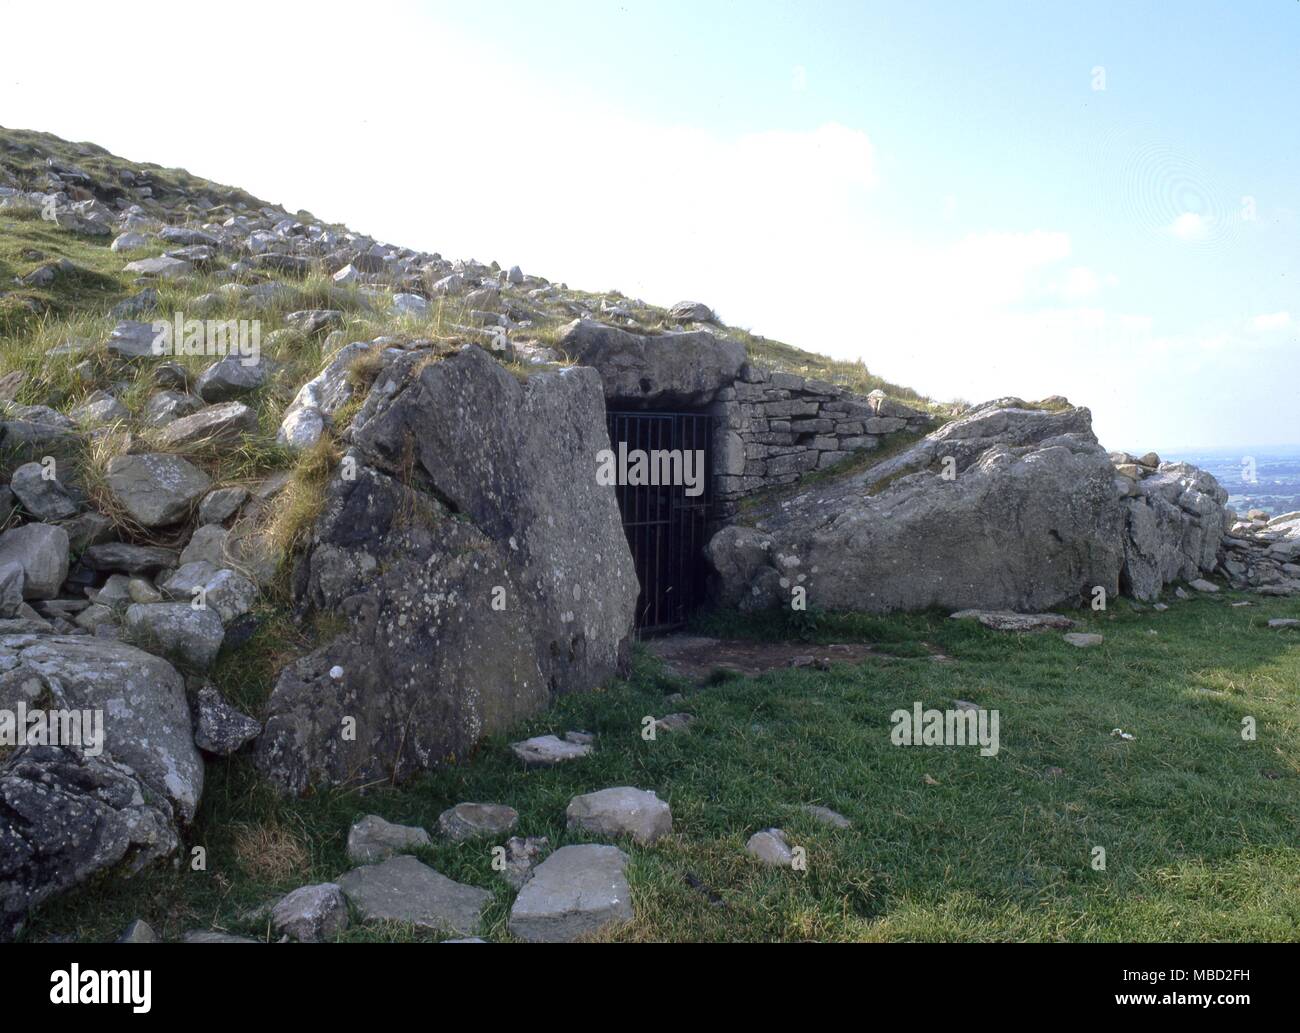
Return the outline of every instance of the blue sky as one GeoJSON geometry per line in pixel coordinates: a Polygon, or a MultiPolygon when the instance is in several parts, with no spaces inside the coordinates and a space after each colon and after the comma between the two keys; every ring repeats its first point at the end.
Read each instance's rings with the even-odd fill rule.
{"type": "MultiPolygon", "coordinates": [[[[129,157],[180,166],[406,245],[514,263],[575,286],[619,289],[666,304],[687,296],[715,305],[727,321],[816,350],[866,361],[873,371],[941,397],[1065,394],[1093,409],[1100,438],[1111,447],[1244,446],[1300,441],[1296,383],[1300,383],[1300,2],[1279,0],[1245,3],[539,3],[495,2],[315,6],[309,22],[265,4],[144,8],[130,30],[140,67],[105,90],[101,54],[62,35],[58,63],[34,47],[0,77],[0,122],[96,141],[129,157]],[[144,85],[171,73],[184,84],[171,92],[144,85]],[[212,26],[243,25],[237,44],[212,26]],[[187,52],[189,66],[162,57],[187,52]]],[[[5,3],[4,25],[40,34],[40,12],[5,3]]]]}

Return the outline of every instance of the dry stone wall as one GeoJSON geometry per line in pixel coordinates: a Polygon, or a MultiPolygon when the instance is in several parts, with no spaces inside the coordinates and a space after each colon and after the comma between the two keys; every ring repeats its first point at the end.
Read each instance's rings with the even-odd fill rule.
{"type": "Polygon", "coordinates": [[[806,473],[831,467],[857,451],[877,449],[883,437],[902,430],[920,432],[930,428],[931,416],[885,397],[879,390],[863,398],[831,383],[766,369],[747,362],[735,383],[720,390],[711,411],[714,421],[714,488],[715,516],[724,519],[733,514],[741,498],[767,488],[795,482],[806,473]]]}

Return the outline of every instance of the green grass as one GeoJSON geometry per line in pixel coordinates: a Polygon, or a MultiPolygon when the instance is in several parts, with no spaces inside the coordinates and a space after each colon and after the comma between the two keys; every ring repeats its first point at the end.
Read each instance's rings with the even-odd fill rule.
{"type": "MultiPolygon", "coordinates": [[[[460,800],[506,802],[520,811],[519,834],[549,836],[553,847],[585,839],[564,829],[564,808],[573,794],[622,783],[653,789],[674,809],[674,833],[650,848],[627,844],[636,920],[610,937],[625,940],[1293,940],[1300,925],[1300,635],[1266,629],[1266,617],[1300,615],[1300,602],[1270,601],[1235,610],[1226,594],[1180,604],[1163,614],[1115,603],[1109,613],[1080,615],[1106,639],[1099,649],[1075,650],[1055,634],[1005,635],[941,616],[804,615],[799,619],[716,616],[701,623],[703,632],[875,644],[881,658],[828,670],[781,670],[756,678],[722,676],[697,691],[674,680],[640,650],[631,677],[601,692],[565,697],[548,713],[484,744],[474,758],[404,786],[325,791],[305,800],[278,800],[258,782],[245,758],[210,765],[203,806],[188,843],[207,847],[207,872],[158,870],[130,882],[103,880],[38,910],[25,937],[111,938],[132,918],[144,917],[169,938],[198,925],[266,935],[255,909],[302,883],[333,879],[349,868],[343,852],[348,825],[365,812],[435,830],[438,812],[460,800]],[[971,749],[891,746],[889,714],[916,701],[943,710],[959,698],[1000,711],[1001,751],[990,759],[971,749]],[[598,750],[586,760],[551,770],[523,771],[506,748],[512,737],[575,728],[597,732],[598,750]],[[807,872],[763,869],[742,851],[749,834],[773,824],[808,851],[807,872]],[[642,716],[684,709],[698,716],[691,731],[645,743],[639,736],[642,716]],[[822,803],[853,819],[849,831],[826,830],[797,810],[804,803],[822,803]],[[1249,714],[1258,722],[1258,742],[1241,740],[1241,719],[1249,714]],[[1106,871],[1090,867],[1094,846],[1107,850],[1106,871]],[[691,881],[707,886],[725,902],[715,906],[691,881]],[[1117,726],[1137,737],[1126,742],[1110,734],[1117,726]],[[685,689],[684,703],[663,698],[685,689]]],[[[277,618],[241,651],[225,656],[217,678],[229,696],[256,710],[280,660],[306,645],[305,633],[277,618]]],[[[494,891],[481,933],[504,939],[512,893],[491,869],[488,843],[426,849],[421,857],[449,876],[494,891]]],[[[353,926],[343,940],[436,939],[395,927],[353,926]]]]}

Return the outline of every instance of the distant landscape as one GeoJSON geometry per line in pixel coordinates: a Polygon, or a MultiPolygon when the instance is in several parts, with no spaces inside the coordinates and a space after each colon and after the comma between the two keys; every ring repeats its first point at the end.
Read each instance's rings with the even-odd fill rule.
{"type": "Polygon", "coordinates": [[[1300,510],[1300,445],[1221,449],[1188,449],[1172,451],[1161,458],[1185,461],[1211,472],[1230,494],[1228,505],[1242,515],[1251,509],[1260,509],[1274,516],[1300,510]],[[1253,460],[1253,476],[1249,460],[1253,460]]]}

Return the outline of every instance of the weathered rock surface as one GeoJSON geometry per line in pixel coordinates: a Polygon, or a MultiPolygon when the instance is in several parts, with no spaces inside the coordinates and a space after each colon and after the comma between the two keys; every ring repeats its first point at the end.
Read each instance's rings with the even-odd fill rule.
{"type": "Polygon", "coordinates": [[[469,935],[477,929],[482,911],[492,897],[488,891],[455,882],[412,857],[400,856],[375,865],[367,865],[349,872],[339,879],[338,885],[365,921],[378,920],[408,923],[419,928],[469,935]]]}
{"type": "Polygon", "coordinates": [[[266,730],[257,745],[258,766],[281,788],[299,793],[311,783],[407,776],[451,756],[464,756],[481,736],[538,711],[558,693],[595,688],[615,673],[625,655],[638,587],[612,491],[595,483],[595,455],[607,445],[600,388],[594,372],[578,368],[534,375],[522,384],[482,351],[472,346],[437,363],[399,356],[380,375],[352,429],[355,478],[334,480],[294,586],[305,607],[340,611],[349,617],[350,629],[332,643],[285,669],[269,702],[266,730]],[[344,715],[357,719],[356,741],[344,741],[336,732],[344,715]]]}
{"type": "Polygon", "coordinates": [[[512,908],[509,924],[511,934],[528,942],[569,942],[603,929],[614,923],[631,920],[634,916],[630,892],[624,872],[628,857],[616,847],[605,845],[572,845],[557,850],[536,868],[533,876],[519,893],[512,908]]]}

